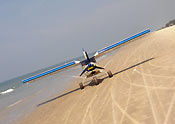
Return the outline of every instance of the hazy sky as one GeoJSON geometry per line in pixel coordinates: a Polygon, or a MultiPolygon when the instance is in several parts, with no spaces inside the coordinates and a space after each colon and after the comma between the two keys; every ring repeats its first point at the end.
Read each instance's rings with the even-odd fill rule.
{"type": "Polygon", "coordinates": [[[0,82],[21,75],[70,59],[82,55],[81,47],[90,52],[98,50],[110,44],[118,41],[128,36],[143,30],[149,27],[152,31],[161,28],[168,21],[175,18],[175,0],[0,0],[0,82]]]}

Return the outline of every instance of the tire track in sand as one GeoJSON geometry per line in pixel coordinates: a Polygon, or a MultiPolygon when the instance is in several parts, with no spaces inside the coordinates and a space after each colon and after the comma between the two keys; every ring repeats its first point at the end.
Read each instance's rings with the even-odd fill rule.
{"type": "Polygon", "coordinates": [[[140,123],[126,112],[116,101],[113,95],[112,90],[111,91],[111,95],[112,101],[117,108],[129,119],[135,124],[140,124],[140,123]]]}
{"type": "MultiPolygon", "coordinates": [[[[85,113],[82,120],[81,124],[84,124],[85,120],[87,116],[90,111],[91,106],[95,100],[98,95],[97,94],[97,93],[100,88],[101,87],[98,87],[95,92],[92,96],[95,96],[91,98],[91,100],[87,106],[85,113]]],[[[98,86],[99,86],[99,85],[98,84],[98,86]]],[[[91,120],[92,120],[92,119],[91,118],[91,120]]]]}
{"type": "MultiPolygon", "coordinates": [[[[129,83],[129,91],[127,100],[126,105],[125,109],[124,107],[124,112],[122,116],[119,124],[122,124],[123,120],[125,116],[125,114],[127,110],[130,100],[131,95],[132,87],[131,83],[129,83]]],[[[128,78],[130,79],[127,73],[126,73],[128,78]]]]}
{"type": "MultiPolygon", "coordinates": [[[[163,115],[165,117],[166,114],[165,114],[165,111],[163,105],[160,99],[159,94],[158,95],[157,88],[154,89],[155,92],[155,94],[158,100],[158,103],[160,104],[160,107],[161,107],[163,114],[163,115]]],[[[155,82],[154,81],[152,76],[150,77],[153,84],[153,87],[157,87],[155,82]]],[[[148,58],[146,57],[146,53],[143,51],[144,54],[144,58],[148,58]]],[[[149,48],[148,48],[148,43],[146,47],[148,51],[149,48]]],[[[153,45],[157,45],[155,42],[153,42],[153,45]]],[[[149,74],[152,74],[150,70],[148,70],[149,71],[149,74]]],[[[152,66],[150,65],[150,61],[148,62],[149,65],[152,66]]],[[[156,51],[154,52],[155,55],[156,51]]],[[[154,56],[152,55],[152,57],[154,56]]],[[[155,50],[155,49],[154,49],[155,50]]],[[[154,67],[154,66],[153,67],[154,67]]],[[[169,90],[170,90],[170,89],[169,90]]]]}
{"type": "MultiPolygon", "coordinates": [[[[153,104],[150,94],[149,89],[146,87],[145,87],[147,96],[150,104],[153,116],[154,120],[156,124],[159,124],[156,116],[153,104]]],[[[143,74],[142,75],[144,85],[147,86],[147,82],[143,74]]],[[[142,64],[140,67],[142,72],[143,72],[143,69],[142,64]]],[[[140,57],[139,56],[139,58],[140,58],[140,57]]]]}
{"type": "Polygon", "coordinates": [[[175,92],[174,94],[169,107],[168,110],[168,111],[163,124],[167,124],[168,122],[169,117],[171,113],[173,105],[174,105],[175,99],[175,92]]]}

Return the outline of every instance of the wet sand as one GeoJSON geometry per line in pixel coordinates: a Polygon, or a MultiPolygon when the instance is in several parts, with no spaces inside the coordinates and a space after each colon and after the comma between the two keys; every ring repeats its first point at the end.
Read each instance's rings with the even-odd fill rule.
{"type": "Polygon", "coordinates": [[[80,90],[78,84],[80,82],[79,78],[75,80],[71,89],[59,95],[49,99],[38,105],[38,109],[30,115],[19,122],[19,124],[89,124],[175,124],[174,114],[175,116],[175,25],[149,34],[141,38],[137,39],[122,47],[118,50],[116,54],[109,56],[99,63],[101,65],[105,65],[108,61],[109,63],[106,68],[111,70],[114,75],[112,78],[101,77],[101,83],[96,86],[92,85],[86,86],[84,90],[80,90]]]}

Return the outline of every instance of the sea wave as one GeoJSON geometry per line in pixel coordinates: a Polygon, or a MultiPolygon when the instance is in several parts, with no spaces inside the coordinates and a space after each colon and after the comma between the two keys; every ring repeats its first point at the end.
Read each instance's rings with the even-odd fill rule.
{"type": "Polygon", "coordinates": [[[0,95],[3,95],[14,91],[14,87],[9,89],[8,89],[4,91],[0,92],[0,95]]]}

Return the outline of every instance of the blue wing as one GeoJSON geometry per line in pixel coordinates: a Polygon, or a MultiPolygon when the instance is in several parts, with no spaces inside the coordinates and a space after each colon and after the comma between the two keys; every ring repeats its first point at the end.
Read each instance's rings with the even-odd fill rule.
{"type": "MultiPolygon", "coordinates": [[[[93,58],[95,61],[95,57],[94,59],[95,56],[96,57],[103,55],[103,54],[108,52],[118,47],[119,47],[124,44],[130,41],[146,34],[150,32],[150,29],[146,29],[148,30],[145,30],[130,37],[123,40],[119,42],[117,42],[100,50],[96,52],[94,56],[91,59],[93,58]]],[[[21,81],[24,83],[26,83],[32,81],[41,77],[43,77],[49,74],[65,69],[69,67],[77,65],[81,63],[82,65],[87,63],[85,61],[79,62],[81,61],[71,61],[73,62],[66,63],[62,65],[57,67],[41,73],[30,77],[21,81]]]]}
{"type": "Polygon", "coordinates": [[[24,83],[28,83],[26,82],[32,81],[41,77],[43,77],[49,74],[59,71],[72,66],[76,65],[80,63],[80,61],[71,61],[73,62],[66,63],[62,65],[57,67],[44,72],[38,74],[30,77],[21,81],[24,83]]]}
{"type": "Polygon", "coordinates": [[[111,50],[124,44],[132,40],[144,35],[150,32],[150,29],[146,29],[148,30],[145,30],[130,37],[123,40],[119,42],[117,42],[100,50],[96,52],[94,56],[97,56],[102,55],[102,54],[107,52],[111,50]]]}

